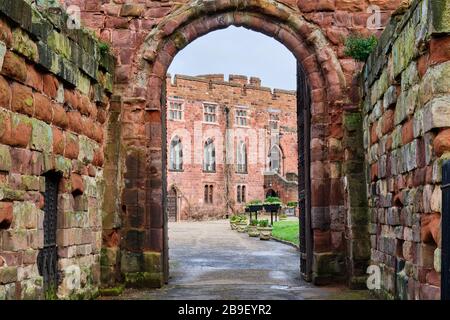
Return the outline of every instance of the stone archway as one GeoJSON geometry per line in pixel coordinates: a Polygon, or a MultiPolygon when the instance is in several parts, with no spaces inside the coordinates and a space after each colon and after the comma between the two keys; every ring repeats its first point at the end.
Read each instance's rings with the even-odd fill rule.
{"type": "Polygon", "coordinates": [[[279,197],[278,192],[274,191],[276,190],[270,189],[268,190],[267,190],[266,194],[266,198],[269,197],[278,197],[278,195],[279,197]]]}
{"type": "Polygon", "coordinates": [[[344,187],[339,175],[330,177],[329,173],[330,155],[336,156],[336,151],[327,139],[331,117],[341,114],[345,98],[346,81],[337,55],[319,28],[303,18],[300,11],[275,1],[191,1],[168,15],[148,34],[135,58],[134,79],[124,90],[121,123],[123,149],[121,159],[124,166],[121,188],[124,222],[121,232],[123,236],[121,272],[133,280],[144,272],[148,278],[147,284],[158,287],[168,275],[167,256],[167,218],[165,214],[166,182],[165,99],[164,95],[166,72],[175,55],[193,40],[212,31],[235,25],[258,31],[274,38],[284,45],[294,54],[302,68],[309,83],[311,102],[310,156],[311,164],[311,208],[314,243],[314,257],[310,256],[314,281],[319,282],[336,274],[340,276],[345,271],[338,266],[343,265],[343,248],[333,249],[330,245],[330,210],[344,205],[344,187]],[[142,224],[130,227],[127,221],[127,210],[129,206],[142,208],[143,215],[142,224]],[[137,262],[132,268],[128,267],[130,259],[137,262]],[[134,177],[145,176],[145,182],[134,177]],[[331,196],[322,196],[329,194],[330,188],[334,188],[331,196]],[[145,263],[150,258],[152,262],[150,266],[145,263]]]}

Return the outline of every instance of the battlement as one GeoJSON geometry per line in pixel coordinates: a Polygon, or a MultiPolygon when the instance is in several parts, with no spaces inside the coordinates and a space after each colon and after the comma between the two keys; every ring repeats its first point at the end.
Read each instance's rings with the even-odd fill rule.
{"type": "MultiPolygon", "coordinates": [[[[186,86],[185,82],[194,82],[203,83],[205,87],[207,86],[208,90],[214,90],[216,89],[221,90],[224,88],[218,88],[213,86],[224,86],[237,88],[241,88],[241,94],[245,95],[254,90],[259,91],[263,91],[271,94],[271,98],[274,99],[280,98],[285,95],[291,97],[296,95],[296,90],[291,90],[272,88],[261,86],[261,79],[257,77],[250,77],[243,75],[236,75],[230,74],[227,81],[224,74],[209,74],[194,76],[175,74],[172,82],[172,77],[169,73],[167,75],[168,84],[173,87],[186,86]]],[[[203,89],[200,86],[199,89],[203,89]]]]}

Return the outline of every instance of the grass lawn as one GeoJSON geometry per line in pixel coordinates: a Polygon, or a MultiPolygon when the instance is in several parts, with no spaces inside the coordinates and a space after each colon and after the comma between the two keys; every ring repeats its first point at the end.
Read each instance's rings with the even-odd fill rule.
{"type": "Polygon", "coordinates": [[[297,245],[299,245],[299,221],[297,220],[295,221],[282,221],[274,222],[272,233],[272,236],[275,238],[293,243],[297,245]]]}

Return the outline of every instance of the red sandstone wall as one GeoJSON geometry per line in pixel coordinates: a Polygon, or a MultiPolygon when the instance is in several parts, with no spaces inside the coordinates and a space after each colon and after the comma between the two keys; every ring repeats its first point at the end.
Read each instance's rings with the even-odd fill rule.
{"type": "Polygon", "coordinates": [[[45,299],[43,272],[37,267],[47,233],[44,229],[45,203],[50,200],[44,197],[48,172],[57,172],[60,176],[57,204],[56,231],[57,267],[60,283],[55,292],[60,298],[69,298],[73,295],[87,298],[96,292],[100,283],[100,252],[102,244],[102,202],[104,125],[109,107],[109,97],[111,86],[101,80],[107,78],[111,69],[100,62],[101,56],[97,47],[98,43],[89,35],[80,30],[69,35],[61,31],[64,19],[51,21],[45,16],[41,16],[25,2],[17,0],[16,5],[5,7],[5,1],[0,4],[0,299],[45,299]],[[71,56],[76,51],[79,56],[71,56]]]}
{"type": "Polygon", "coordinates": [[[364,68],[364,141],[368,181],[368,196],[370,212],[371,256],[372,264],[380,267],[381,283],[380,291],[387,296],[402,299],[439,299],[441,291],[441,250],[443,246],[442,235],[449,230],[441,230],[442,196],[442,165],[449,157],[449,137],[450,117],[447,111],[450,103],[450,54],[450,26],[447,18],[450,10],[447,1],[415,1],[404,15],[396,17],[386,29],[386,34],[364,68]],[[420,50],[416,43],[421,43],[420,50]]]}
{"type": "MultiPolygon", "coordinates": [[[[188,139],[182,139],[184,149],[183,156],[185,162],[183,166],[183,172],[176,172],[168,171],[168,189],[175,185],[182,194],[181,218],[215,218],[242,211],[244,204],[236,204],[237,194],[237,185],[246,185],[246,202],[255,199],[264,200],[265,196],[264,187],[264,172],[268,170],[266,160],[270,148],[269,113],[271,109],[279,111],[279,125],[281,134],[280,144],[284,154],[282,167],[283,173],[297,173],[297,141],[296,118],[296,99],[295,92],[278,90],[273,93],[269,88],[249,85],[247,77],[235,77],[231,82],[223,81],[223,77],[217,76],[210,82],[210,77],[189,77],[176,75],[174,85],[169,77],[167,81],[167,95],[169,102],[174,96],[184,102],[184,121],[167,121],[167,140],[168,146],[174,136],[186,131],[187,136],[190,137],[190,154],[191,164],[186,163],[189,152],[186,146],[188,139]],[[246,142],[248,157],[248,174],[238,174],[234,165],[230,165],[229,193],[226,192],[227,186],[225,168],[225,154],[226,116],[225,107],[232,109],[229,115],[230,129],[242,130],[243,136],[246,142]],[[218,164],[215,173],[204,173],[202,163],[195,163],[194,129],[196,124],[202,135],[200,146],[200,162],[203,158],[203,142],[213,136],[207,131],[213,129],[218,131],[219,135],[216,140],[216,160],[218,164]],[[203,102],[212,102],[217,103],[219,108],[217,124],[203,124],[203,102]],[[248,107],[248,123],[247,128],[238,128],[235,124],[235,109],[238,106],[248,107]],[[204,203],[204,185],[214,184],[214,205],[204,203]],[[263,135],[261,147],[257,138],[259,134],[263,135]]],[[[232,153],[235,158],[237,144],[240,139],[236,137],[232,153]]]]}
{"type": "MultiPolygon", "coordinates": [[[[132,65],[140,62],[135,54],[152,28],[159,24],[165,17],[172,13],[183,3],[188,3],[189,1],[141,1],[124,0],[119,2],[114,0],[61,0],[66,6],[75,5],[81,9],[81,17],[84,24],[95,31],[102,40],[112,43],[113,50],[118,58],[119,69],[117,73],[116,84],[121,84],[120,88],[125,89],[127,80],[131,77],[132,65]]],[[[346,76],[348,84],[352,82],[353,72],[356,67],[355,62],[344,55],[343,45],[345,37],[353,33],[363,34],[380,33],[387,22],[392,11],[397,9],[402,0],[297,0],[278,1],[299,10],[305,18],[315,24],[322,30],[333,48],[337,52],[346,76]],[[367,20],[373,15],[367,12],[368,8],[373,5],[379,6],[381,26],[377,29],[367,30],[367,20]]]]}

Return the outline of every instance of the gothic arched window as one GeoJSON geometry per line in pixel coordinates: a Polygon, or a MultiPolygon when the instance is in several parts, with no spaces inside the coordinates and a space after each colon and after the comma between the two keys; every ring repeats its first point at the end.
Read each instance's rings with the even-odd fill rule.
{"type": "Polygon", "coordinates": [[[271,173],[272,172],[281,173],[281,160],[282,156],[281,153],[281,149],[276,145],[275,145],[271,148],[270,155],[270,162],[269,164],[271,173]]]}
{"type": "Polygon", "coordinates": [[[169,164],[169,170],[177,171],[181,171],[183,168],[183,153],[181,139],[177,136],[175,136],[172,140],[170,144],[169,157],[170,157],[169,164]]]}
{"type": "Polygon", "coordinates": [[[204,148],[204,171],[209,172],[215,172],[216,170],[215,149],[214,143],[212,139],[208,139],[205,143],[204,148]]]}
{"type": "Polygon", "coordinates": [[[242,141],[240,141],[237,147],[237,159],[236,171],[239,173],[247,173],[247,155],[246,144],[242,141]]]}

